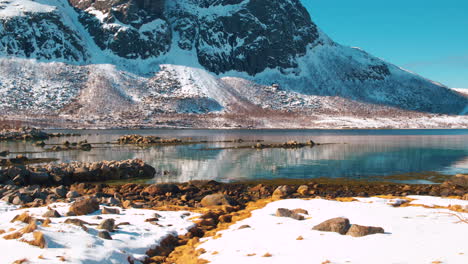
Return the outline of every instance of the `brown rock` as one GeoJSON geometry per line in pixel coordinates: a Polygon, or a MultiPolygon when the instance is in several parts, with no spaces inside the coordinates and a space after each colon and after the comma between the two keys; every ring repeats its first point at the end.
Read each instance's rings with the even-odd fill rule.
{"type": "Polygon", "coordinates": [[[47,212],[42,215],[42,217],[49,218],[54,218],[61,217],[61,215],[55,210],[48,210],[47,212]]]}
{"type": "Polygon", "coordinates": [[[75,215],[79,216],[80,215],[86,215],[95,211],[99,210],[99,203],[96,199],[90,198],[87,198],[74,202],[68,211],[75,213],[75,215]]]}
{"type": "Polygon", "coordinates": [[[360,237],[369,235],[373,234],[384,233],[384,229],[380,227],[364,226],[353,224],[349,229],[346,234],[354,237],[360,237]]]}
{"type": "Polygon", "coordinates": [[[126,208],[130,208],[132,206],[132,202],[130,200],[126,200],[122,203],[122,207],[128,209],[126,208]]]}
{"type": "Polygon", "coordinates": [[[285,198],[289,195],[293,193],[295,191],[293,187],[287,185],[283,185],[276,188],[272,195],[272,198],[275,199],[280,199],[285,198]]]}
{"type": "Polygon", "coordinates": [[[100,212],[103,214],[120,214],[120,210],[116,208],[111,208],[103,207],[102,211],[100,212]]]}
{"type": "Polygon", "coordinates": [[[468,200],[468,193],[467,193],[462,196],[462,200],[468,200]]]}
{"type": "Polygon", "coordinates": [[[113,232],[115,227],[115,220],[113,219],[105,219],[98,225],[97,229],[101,229],[105,230],[109,232],[113,232]]]}
{"type": "Polygon", "coordinates": [[[288,217],[297,220],[303,220],[305,219],[304,216],[298,214],[288,209],[284,208],[278,208],[276,212],[276,216],[281,217],[288,217]]]}
{"type": "Polygon", "coordinates": [[[298,193],[302,195],[307,195],[309,192],[309,187],[306,185],[302,185],[298,187],[297,192],[298,193]]]}
{"type": "Polygon", "coordinates": [[[216,206],[227,205],[232,206],[236,205],[236,203],[233,199],[226,195],[219,193],[217,194],[213,194],[205,196],[201,201],[201,205],[205,207],[216,206]]]}
{"type": "Polygon", "coordinates": [[[71,224],[81,227],[84,231],[88,231],[88,229],[85,225],[85,224],[89,224],[89,223],[79,219],[70,219],[72,218],[65,220],[66,225],[67,224],[71,224]]]}
{"type": "Polygon", "coordinates": [[[177,185],[173,184],[154,184],[147,187],[143,190],[143,192],[147,192],[150,196],[160,195],[164,195],[167,193],[176,193],[180,192],[180,190],[177,185]]]}
{"type": "Polygon", "coordinates": [[[313,230],[328,232],[336,232],[345,235],[350,228],[350,223],[349,219],[340,217],[336,218],[330,219],[321,223],[320,224],[313,227],[313,230]]]}
{"type": "Polygon", "coordinates": [[[232,215],[221,215],[218,220],[220,221],[218,222],[225,223],[231,223],[232,221],[232,215]]]}
{"type": "Polygon", "coordinates": [[[299,208],[297,209],[290,210],[293,212],[297,214],[303,214],[308,215],[308,211],[304,209],[299,208]]]}

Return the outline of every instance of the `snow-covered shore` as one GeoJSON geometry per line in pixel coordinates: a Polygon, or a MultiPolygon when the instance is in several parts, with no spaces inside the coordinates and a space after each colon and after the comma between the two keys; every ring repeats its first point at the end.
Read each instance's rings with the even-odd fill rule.
{"type": "MultiPolygon", "coordinates": [[[[97,263],[129,263],[128,258],[138,263],[146,257],[145,253],[148,249],[156,247],[160,241],[169,235],[177,236],[185,233],[195,224],[188,219],[195,215],[182,211],[174,212],[134,209],[125,209],[119,208],[119,214],[101,214],[102,209],[89,215],[68,217],[50,218],[51,222],[47,228],[38,223],[37,230],[44,234],[47,245],[44,249],[19,241],[23,239],[32,240],[32,233],[27,233],[17,239],[7,240],[3,237],[23,228],[28,225],[20,221],[10,222],[15,216],[25,212],[38,219],[44,219],[43,214],[48,211],[47,207],[24,209],[17,209],[17,207],[0,201],[0,229],[7,233],[0,235],[0,244],[1,252],[0,263],[12,263],[17,260],[27,259],[24,263],[84,263],[88,264],[97,263]],[[127,222],[127,224],[119,225],[115,232],[110,232],[113,240],[108,240],[98,237],[98,226],[103,220],[113,218],[116,225],[127,222]],[[85,228],[76,225],[64,223],[68,219],[79,219],[90,224],[84,224],[85,228]],[[154,218],[151,222],[145,220],[154,218]]],[[[50,207],[62,215],[69,211],[69,204],[63,203],[50,204],[50,207]]]]}
{"type": "Polygon", "coordinates": [[[460,222],[454,214],[467,219],[468,213],[456,212],[443,208],[427,208],[431,207],[444,207],[456,205],[468,211],[468,201],[425,196],[409,196],[410,205],[425,205],[395,207],[391,205],[403,200],[382,198],[360,198],[352,202],[343,202],[320,199],[305,200],[291,199],[273,202],[261,209],[253,211],[250,218],[237,222],[228,229],[220,232],[214,238],[205,238],[199,248],[207,251],[199,257],[213,263],[230,264],[228,263],[293,263],[297,262],[341,264],[350,263],[369,264],[402,263],[439,263],[462,264],[468,263],[468,251],[466,236],[468,232],[468,224],[460,222]],[[315,231],[311,228],[324,221],[336,217],[346,217],[353,224],[382,227],[386,233],[357,237],[330,232],[315,231]],[[308,214],[302,222],[291,218],[274,216],[278,208],[294,209],[299,208],[307,210],[308,214]]]}

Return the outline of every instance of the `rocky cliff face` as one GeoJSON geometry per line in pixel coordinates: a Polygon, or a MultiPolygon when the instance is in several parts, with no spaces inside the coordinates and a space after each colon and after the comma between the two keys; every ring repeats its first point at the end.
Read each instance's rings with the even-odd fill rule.
{"type": "Polygon", "coordinates": [[[191,8],[184,8],[184,1],[176,2],[170,10],[170,17],[175,30],[180,37],[178,44],[181,49],[189,50],[195,48],[198,59],[201,65],[216,74],[234,70],[248,73],[253,75],[263,71],[268,68],[297,68],[296,58],[305,54],[307,46],[318,42],[319,34],[316,26],[311,20],[308,13],[298,0],[281,0],[277,1],[263,0],[251,1],[194,1],[191,8]]]}
{"type": "Polygon", "coordinates": [[[346,109],[352,114],[357,104],[361,110],[364,103],[368,109],[384,106],[424,112],[454,114],[465,112],[468,102],[466,97],[443,86],[381,60],[359,49],[346,47],[335,43],[319,30],[299,0],[60,0],[0,0],[0,89],[2,109],[73,115],[77,113],[95,114],[101,116],[131,109],[147,119],[154,115],[169,113],[229,113],[241,110],[245,112],[264,110],[302,112],[308,114],[346,109]],[[29,59],[40,59],[40,63],[29,59]]]}
{"type": "Polygon", "coordinates": [[[97,45],[103,50],[109,50],[122,58],[131,59],[156,57],[169,51],[171,42],[172,32],[170,26],[164,18],[164,0],[126,0],[122,1],[118,0],[101,1],[87,0],[70,0],[70,4],[75,7],[79,15],[79,20],[87,30],[94,40],[97,45]]]}
{"type": "MultiPolygon", "coordinates": [[[[79,35],[69,27],[65,26],[61,19],[61,15],[55,11],[47,12],[35,12],[31,10],[18,15],[8,16],[0,16],[0,54],[14,56],[47,60],[58,60],[72,62],[82,62],[88,59],[87,51],[83,44],[83,42],[79,35]]],[[[0,2],[0,13],[4,9],[7,2],[0,2]]]]}
{"type": "Polygon", "coordinates": [[[298,0],[258,0],[254,1],[236,0],[189,0],[171,1],[159,0],[153,1],[145,0],[103,1],[81,0],[70,0],[70,4],[76,8],[80,15],[80,20],[101,49],[109,49],[118,56],[129,59],[157,57],[168,52],[173,43],[183,50],[195,52],[199,63],[210,71],[218,74],[234,70],[248,73],[252,75],[263,71],[268,68],[297,68],[296,57],[304,55],[308,45],[317,42],[319,35],[316,25],[312,22],[308,13],[298,0]]]}

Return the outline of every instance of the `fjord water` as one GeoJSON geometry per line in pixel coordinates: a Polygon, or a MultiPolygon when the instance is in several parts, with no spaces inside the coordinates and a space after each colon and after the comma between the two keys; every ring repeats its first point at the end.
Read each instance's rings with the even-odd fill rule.
{"type": "Polygon", "coordinates": [[[46,143],[61,143],[67,140],[73,142],[86,139],[91,143],[115,142],[119,136],[128,134],[155,135],[164,138],[190,138],[195,141],[220,141],[236,139],[251,140],[263,140],[267,143],[277,143],[294,140],[301,142],[312,140],[317,143],[336,143],[298,149],[216,149],[225,147],[256,144],[251,142],[237,143],[209,143],[190,145],[139,147],[134,145],[98,144],[89,152],[83,151],[42,152],[42,148],[33,146],[30,142],[0,142],[0,150],[8,149],[13,152],[38,152],[24,154],[31,158],[58,158],[58,162],[116,160],[140,158],[156,168],[158,172],[153,182],[184,182],[192,180],[239,181],[247,180],[286,179],[341,178],[376,180],[393,175],[406,175],[405,180],[416,183],[424,183],[422,175],[468,173],[468,130],[459,129],[439,130],[186,130],[156,129],[154,130],[60,130],[52,132],[78,133],[82,136],[49,139],[46,143]]]}

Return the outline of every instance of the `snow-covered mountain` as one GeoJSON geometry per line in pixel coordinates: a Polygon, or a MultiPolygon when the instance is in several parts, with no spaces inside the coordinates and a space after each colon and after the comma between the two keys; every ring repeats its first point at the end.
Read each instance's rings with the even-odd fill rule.
{"type": "Polygon", "coordinates": [[[134,120],[150,125],[165,115],[199,114],[196,118],[227,118],[233,120],[239,116],[261,117],[282,116],[293,113],[306,117],[315,115],[388,116],[406,115],[410,113],[455,114],[466,113],[468,102],[467,96],[377,58],[358,48],[346,47],[334,42],[319,29],[299,0],[47,0],[0,0],[0,111],[20,115],[40,115],[62,117],[68,119],[90,119],[98,122],[134,120]]]}

